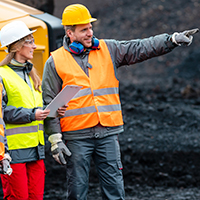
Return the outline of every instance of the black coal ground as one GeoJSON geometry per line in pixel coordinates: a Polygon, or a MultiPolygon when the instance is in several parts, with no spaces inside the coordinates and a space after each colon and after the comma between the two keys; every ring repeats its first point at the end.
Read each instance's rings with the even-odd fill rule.
{"type": "MultiPolygon", "coordinates": [[[[199,78],[200,72],[199,57],[200,51],[194,51],[179,65],[174,67],[168,68],[163,72],[158,74],[145,74],[145,69],[141,68],[140,70],[131,68],[119,70],[121,82],[120,87],[120,94],[124,119],[124,133],[119,136],[123,166],[123,171],[126,196],[126,200],[195,200],[200,199],[200,139],[199,135],[200,127],[200,89],[200,83],[199,78]],[[133,70],[137,72],[132,76],[138,84],[131,83],[125,79],[123,73],[131,74],[133,70]]],[[[57,199],[55,200],[65,199],[66,190],[65,173],[65,168],[55,163],[50,154],[49,148],[47,143],[46,154],[46,161],[47,171],[45,193],[45,199],[57,199]]],[[[91,165],[90,180],[88,198],[90,200],[101,200],[101,193],[95,168],[93,161],[91,165]]]]}

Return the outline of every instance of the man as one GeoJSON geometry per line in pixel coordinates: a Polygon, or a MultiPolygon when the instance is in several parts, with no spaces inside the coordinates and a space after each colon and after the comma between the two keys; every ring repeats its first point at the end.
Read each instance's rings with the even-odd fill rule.
{"type": "Polygon", "coordinates": [[[141,40],[120,41],[112,40],[99,40],[93,36],[92,23],[97,20],[91,17],[90,13],[85,6],[78,4],[73,4],[66,7],[62,16],[62,25],[64,25],[65,35],[62,47],[52,53],[45,65],[42,84],[44,105],[48,105],[57,94],[67,85],[78,85],[83,87],[78,94],[71,100],[63,118],[47,118],[45,121],[45,132],[49,135],[49,139],[53,156],[60,164],[67,165],[67,199],[79,199],[83,200],[87,198],[89,174],[90,162],[92,157],[96,166],[102,191],[102,198],[113,200],[125,198],[119,145],[118,140],[118,134],[123,132],[123,124],[119,94],[119,84],[116,74],[116,70],[121,66],[134,64],[172,51],[176,46],[184,44],[189,46],[192,41],[192,34],[198,31],[195,29],[181,33],[174,33],[173,35],[163,34],[141,40]],[[64,157],[66,153],[67,163],[64,157]],[[63,143],[62,138],[67,144],[63,143]]]}

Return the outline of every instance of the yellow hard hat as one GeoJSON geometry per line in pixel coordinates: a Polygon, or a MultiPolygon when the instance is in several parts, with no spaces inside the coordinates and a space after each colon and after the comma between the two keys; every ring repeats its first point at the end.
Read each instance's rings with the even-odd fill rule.
{"type": "Polygon", "coordinates": [[[62,25],[72,25],[85,24],[96,21],[97,19],[91,17],[91,15],[88,9],[84,6],[80,4],[74,4],[67,6],[64,10],[62,16],[62,25]]]}

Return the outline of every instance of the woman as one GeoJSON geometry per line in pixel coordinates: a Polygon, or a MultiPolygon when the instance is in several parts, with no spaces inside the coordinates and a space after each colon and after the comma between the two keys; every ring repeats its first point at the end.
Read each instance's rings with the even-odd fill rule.
{"type": "MultiPolygon", "coordinates": [[[[0,64],[0,75],[3,80],[2,82],[5,90],[5,94],[3,98],[4,116],[4,120],[6,124],[6,136],[7,138],[9,151],[12,159],[11,164],[13,171],[11,175],[1,175],[4,199],[13,200],[39,200],[43,199],[45,178],[45,169],[44,160],[45,156],[44,145],[43,121],[48,115],[50,111],[48,110],[43,110],[42,95],[40,91],[40,80],[36,73],[36,71],[33,67],[32,63],[28,62],[33,58],[33,53],[36,47],[32,33],[36,30],[30,31],[24,22],[20,21],[14,21],[4,26],[1,30],[1,41],[2,47],[7,46],[8,54],[4,60],[0,64]]],[[[63,115],[66,109],[66,105],[57,110],[59,115],[63,115]]]]}

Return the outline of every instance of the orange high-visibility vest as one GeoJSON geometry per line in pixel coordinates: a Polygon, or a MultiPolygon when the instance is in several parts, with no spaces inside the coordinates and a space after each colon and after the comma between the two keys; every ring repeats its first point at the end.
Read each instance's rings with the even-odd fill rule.
{"type": "Polygon", "coordinates": [[[1,82],[0,84],[0,159],[1,161],[4,157],[5,150],[4,141],[4,128],[3,123],[2,108],[2,96],[3,86],[1,82]]]}
{"type": "Polygon", "coordinates": [[[62,132],[70,131],[79,130],[92,127],[99,123],[103,126],[108,126],[110,127],[123,125],[120,99],[119,98],[119,82],[116,77],[113,64],[107,46],[103,40],[100,40],[100,49],[90,51],[88,60],[89,78],[85,73],[72,56],[71,54],[62,47],[55,51],[51,53],[55,64],[56,71],[63,81],[62,87],[65,87],[67,85],[75,85],[82,86],[82,89],[74,97],[68,104],[69,106],[66,111],[65,117],[60,119],[61,126],[62,132]]]}

